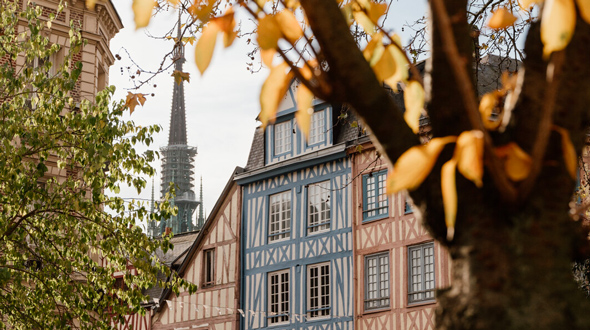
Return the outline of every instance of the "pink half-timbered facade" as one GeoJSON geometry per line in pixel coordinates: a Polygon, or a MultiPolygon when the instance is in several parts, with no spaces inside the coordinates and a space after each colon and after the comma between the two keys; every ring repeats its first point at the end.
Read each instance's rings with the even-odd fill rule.
{"type": "Polygon", "coordinates": [[[367,138],[363,138],[362,152],[358,152],[359,148],[352,148],[350,154],[352,166],[353,190],[352,202],[353,208],[354,256],[355,329],[410,330],[425,330],[434,329],[435,288],[447,287],[450,283],[450,258],[445,250],[429,236],[403,194],[389,196],[385,195],[385,182],[388,169],[385,160],[379,157],[373,145],[367,138]]]}
{"type": "MultiPolygon", "coordinates": [[[[240,187],[234,182],[232,177],[229,181],[195,241],[186,253],[184,260],[178,270],[179,276],[199,286],[197,292],[191,295],[187,292],[181,292],[178,296],[166,290],[159,299],[159,307],[155,309],[151,319],[151,329],[158,330],[186,328],[191,329],[195,328],[203,330],[237,330],[239,325],[238,301],[239,285],[239,252],[240,244],[238,235],[240,227],[241,193],[240,187]]],[[[240,167],[236,168],[236,172],[241,171],[240,167]]]]}

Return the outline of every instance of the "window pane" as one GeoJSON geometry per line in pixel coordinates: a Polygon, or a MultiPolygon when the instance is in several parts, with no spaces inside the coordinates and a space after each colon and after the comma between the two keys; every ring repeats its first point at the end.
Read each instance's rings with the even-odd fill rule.
{"type": "Polygon", "coordinates": [[[329,180],[324,182],[311,184],[308,187],[308,233],[312,233],[329,229],[330,227],[330,218],[331,214],[330,209],[330,184],[329,180]]]}
{"type": "Polygon", "coordinates": [[[290,237],[291,217],[291,191],[287,191],[282,193],[271,195],[269,199],[269,240],[270,242],[290,237]]]}
{"type": "Polygon", "coordinates": [[[435,277],[434,254],[434,243],[427,243],[408,248],[409,283],[408,292],[408,302],[412,302],[430,300],[434,299],[435,277]]]}
{"type": "Polygon", "coordinates": [[[308,302],[307,307],[308,311],[307,314],[309,318],[312,318],[326,316],[330,314],[330,272],[329,264],[321,264],[319,265],[314,265],[308,266],[308,302]]]}
{"type": "Polygon", "coordinates": [[[389,257],[388,253],[379,253],[378,255],[365,256],[365,310],[388,307],[389,305],[389,257]]]}
{"type": "Polygon", "coordinates": [[[388,197],[386,193],[386,178],[387,170],[373,173],[363,176],[364,199],[363,208],[363,219],[370,219],[382,215],[387,214],[388,210],[388,197]]]}

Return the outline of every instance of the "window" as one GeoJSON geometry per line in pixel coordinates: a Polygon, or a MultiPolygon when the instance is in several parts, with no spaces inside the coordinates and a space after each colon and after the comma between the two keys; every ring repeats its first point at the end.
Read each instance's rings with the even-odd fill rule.
{"type": "Polygon", "coordinates": [[[330,199],[330,182],[328,181],[312,184],[308,185],[308,234],[328,230],[330,227],[330,220],[331,214],[329,197],[330,199]]]}
{"type": "Polygon", "coordinates": [[[215,249],[207,249],[209,250],[204,250],[203,255],[203,282],[202,286],[205,287],[213,286],[215,283],[215,271],[214,273],[215,265],[215,249]]]}
{"type": "Polygon", "coordinates": [[[307,277],[308,281],[307,284],[308,288],[307,313],[307,318],[315,318],[329,316],[330,312],[330,267],[329,263],[321,263],[323,264],[312,265],[308,266],[307,277]]]}
{"type": "Polygon", "coordinates": [[[319,143],[325,141],[325,111],[318,111],[313,113],[311,117],[311,122],[310,127],[308,144],[311,145],[319,143]]]}
{"type": "Polygon", "coordinates": [[[279,123],[274,126],[274,155],[280,155],[291,151],[291,121],[287,121],[285,122],[279,123]]]}
{"type": "Polygon", "coordinates": [[[268,318],[269,324],[279,324],[288,322],[289,318],[289,270],[283,270],[278,272],[268,273],[268,280],[269,286],[268,291],[269,293],[268,306],[267,310],[269,311],[268,318]]]}
{"type": "Polygon", "coordinates": [[[270,208],[269,215],[270,219],[269,224],[269,242],[285,239],[290,237],[291,217],[291,194],[290,190],[285,192],[270,196],[270,208]]]}
{"type": "Polygon", "coordinates": [[[405,214],[408,214],[413,212],[412,206],[411,205],[406,198],[405,205],[405,214]]]}
{"type": "Polygon", "coordinates": [[[370,220],[385,217],[388,212],[388,199],[386,193],[386,186],[385,188],[387,170],[377,172],[368,174],[363,176],[363,188],[364,192],[363,207],[363,220],[370,220]]]}
{"type": "Polygon", "coordinates": [[[389,269],[389,253],[380,253],[378,254],[370,255],[365,257],[365,310],[385,308],[390,306],[389,269]]]}
{"type": "Polygon", "coordinates": [[[409,271],[408,278],[409,278],[408,282],[409,286],[408,291],[408,303],[419,302],[423,301],[434,300],[435,277],[434,262],[434,243],[429,243],[408,247],[408,266],[409,271]]]}

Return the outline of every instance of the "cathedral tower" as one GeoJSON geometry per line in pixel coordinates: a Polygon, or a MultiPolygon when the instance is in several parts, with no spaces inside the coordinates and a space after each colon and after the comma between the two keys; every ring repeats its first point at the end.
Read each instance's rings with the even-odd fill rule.
{"type": "MultiPolygon", "coordinates": [[[[172,204],[178,207],[178,214],[165,221],[161,221],[160,228],[160,233],[164,233],[166,227],[171,227],[174,234],[192,231],[196,229],[192,219],[193,213],[200,203],[196,199],[193,189],[194,159],[197,154],[197,147],[187,146],[186,119],[183,80],[178,83],[174,82],[168,145],[160,149],[162,157],[161,186],[161,197],[170,191],[170,186],[174,185],[175,195],[172,204]]],[[[181,22],[179,16],[177,42],[175,46],[173,57],[175,70],[182,72],[185,60],[184,53],[184,47],[181,40],[181,22]]]]}

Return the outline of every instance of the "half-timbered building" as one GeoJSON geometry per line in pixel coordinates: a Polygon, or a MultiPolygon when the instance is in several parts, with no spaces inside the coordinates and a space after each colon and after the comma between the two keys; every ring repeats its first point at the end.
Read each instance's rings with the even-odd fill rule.
{"type": "Polygon", "coordinates": [[[450,283],[450,258],[445,249],[430,237],[412,208],[409,198],[403,193],[388,196],[385,192],[387,165],[368,138],[364,137],[359,141],[362,148],[351,148],[352,175],[355,179],[352,184],[354,248],[355,306],[355,329],[420,330],[434,329],[435,288],[447,287],[450,283]]]}
{"type": "Polygon", "coordinates": [[[294,82],[281,103],[275,122],[264,130],[260,127],[256,131],[245,172],[237,176],[237,183],[243,187],[242,226],[242,249],[241,303],[244,312],[242,329],[353,329],[352,244],[350,162],[346,154],[346,141],[358,133],[358,128],[350,124],[336,125],[342,109],[316,100],[313,107],[309,139],[304,136],[297,126],[295,115],[296,110],[295,95],[297,86],[294,82]]]}
{"type": "MultiPolygon", "coordinates": [[[[182,290],[178,296],[168,289],[153,297],[157,303],[151,315],[151,329],[189,329],[196,328],[204,330],[237,330],[240,316],[238,309],[240,262],[239,256],[240,250],[241,189],[234,180],[233,174],[200,232],[185,251],[178,255],[175,260],[171,262],[171,267],[176,270],[178,276],[198,286],[198,290],[193,294],[182,290]]],[[[241,172],[242,168],[236,168],[234,174],[241,172]]]]}

